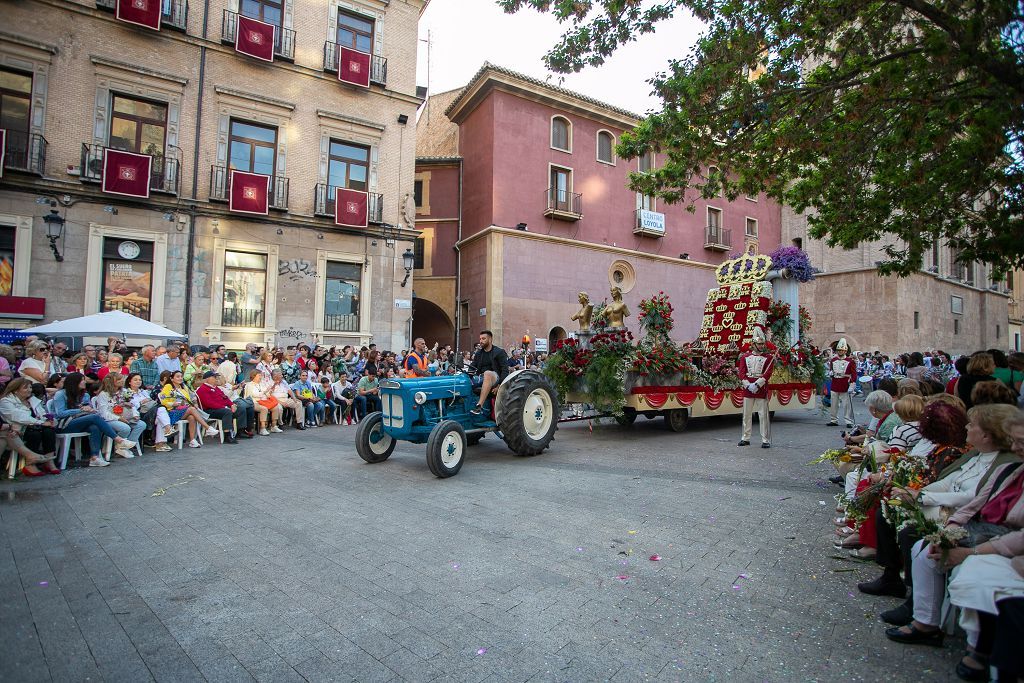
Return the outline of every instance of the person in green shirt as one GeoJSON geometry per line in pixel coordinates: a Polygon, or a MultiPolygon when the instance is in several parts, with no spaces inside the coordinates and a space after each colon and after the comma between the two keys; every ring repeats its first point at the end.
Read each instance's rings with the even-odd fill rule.
{"type": "Polygon", "coordinates": [[[188,363],[183,371],[184,379],[187,385],[194,390],[203,382],[203,375],[210,369],[208,363],[208,354],[205,352],[197,352],[190,363],[188,363]]]}
{"type": "Polygon", "coordinates": [[[382,405],[380,397],[380,392],[376,366],[368,363],[365,369],[366,374],[359,380],[357,387],[356,407],[361,419],[370,413],[377,412],[382,410],[382,405]]]}

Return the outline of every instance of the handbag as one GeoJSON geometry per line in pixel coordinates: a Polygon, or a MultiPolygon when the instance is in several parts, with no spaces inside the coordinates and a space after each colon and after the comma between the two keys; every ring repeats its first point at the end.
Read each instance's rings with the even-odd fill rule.
{"type": "Polygon", "coordinates": [[[274,410],[279,406],[279,402],[277,398],[271,395],[264,399],[257,401],[259,404],[269,410],[274,410]]]}

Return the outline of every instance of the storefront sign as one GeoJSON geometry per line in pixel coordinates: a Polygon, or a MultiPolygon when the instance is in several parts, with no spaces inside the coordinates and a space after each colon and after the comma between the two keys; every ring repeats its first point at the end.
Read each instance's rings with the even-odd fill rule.
{"type": "Polygon", "coordinates": [[[412,304],[411,300],[403,299],[394,299],[394,307],[397,309],[412,309],[412,304]]]}
{"type": "Polygon", "coordinates": [[[104,311],[123,311],[147,320],[150,318],[152,263],[107,259],[105,263],[102,306],[104,311]]]}
{"type": "Polygon", "coordinates": [[[546,353],[548,350],[548,340],[543,338],[539,338],[534,340],[534,350],[539,353],[546,353]]]}

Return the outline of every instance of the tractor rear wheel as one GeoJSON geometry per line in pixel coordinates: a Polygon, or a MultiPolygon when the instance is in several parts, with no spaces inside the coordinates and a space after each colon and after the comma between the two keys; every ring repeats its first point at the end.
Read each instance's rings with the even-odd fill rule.
{"type": "Polygon", "coordinates": [[[532,456],[541,453],[550,443],[558,426],[559,406],[557,393],[543,374],[535,371],[525,371],[516,375],[503,387],[496,421],[500,429],[503,439],[513,452],[521,456],[532,456]]]}
{"type": "Polygon", "coordinates": [[[365,461],[369,463],[379,463],[385,461],[392,453],[396,444],[396,440],[385,432],[382,413],[376,412],[365,417],[359,422],[355,435],[357,453],[365,461]]]}
{"type": "Polygon", "coordinates": [[[430,471],[439,478],[445,478],[453,476],[458,473],[464,461],[467,447],[466,435],[462,425],[453,420],[444,420],[436,425],[431,431],[427,444],[426,460],[430,471]]]}

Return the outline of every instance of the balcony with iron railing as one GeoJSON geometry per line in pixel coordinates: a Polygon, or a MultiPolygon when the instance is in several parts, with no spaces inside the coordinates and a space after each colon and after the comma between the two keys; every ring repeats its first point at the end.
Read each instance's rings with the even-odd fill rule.
{"type": "Polygon", "coordinates": [[[582,193],[574,193],[551,186],[545,192],[546,207],[543,216],[560,220],[571,221],[579,221],[582,217],[582,193]]]}
{"type": "MultiPolygon", "coordinates": [[[[314,214],[320,216],[335,217],[335,200],[337,188],[324,183],[320,183],[315,186],[315,197],[314,214]]],[[[383,194],[369,192],[368,197],[368,223],[373,224],[383,223],[383,194]]]]}
{"type": "MultiPolygon", "coordinates": [[[[387,59],[376,55],[371,55],[370,83],[386,86],[387,80],[387,59]]],[[[329,41],[324,43],[323,60],[323,71],[336,73],[338,69],[340,51],[337,43],[329,41]]]]}
{"type": "MultiPolygon", "coordinates": [[[[188,4],[187,0],[161,0],[162,9],[161,26],[167,26],[182,31],[187,31],[188,8],[188,4]]],[[[116,11],[117,0],[96,0],[96,8],[113,12],[116,11]]]]}
{"type": "MultiPolygon", "coordinates": [[[[211,166],[210,190],[209,200],[225,202],[229,200],[229,185],[230,169],[220,165],[211,166]]],[[[288,210],[289,194],[289,178],[281,176],[271,176],[269,190],[270,195],[268,199],[269,207],[273,209],[284,211],[288,210]]]]}
{"type": "Polygon", "coordinates": [[[47,141],[40,134],[11,130],[6,130],[6,142],[2,162],[5,169],[35,174],[40,176],[44,175],[47,146],[47,141]]]}
{"type": "MultiPolygon", "coordinates": [[[[274,47],[274,56],[290,61],[294,61],[295,39],[295,31],[277,25],[275,32],[274,47]]],[[[239,13],[224,9],[222,24],[222,42],[234,45],[236,40],[236,33],[239,13]]]]}
{"type": "Polygon", "coordinates": [[[707,225],[705,231],[705,244],[703,248],[714,251],[729,251],[731,248],[731,230],[724,229],[718,225],[707,225]]]}
{"type": "MultiPolygon", "coordinates": [[[[180,179],[180,162],[176,159],[162,156],[154,155],[151,167],[150,184],[150,191],[174,195],[178,195],[180,179]]],[[[81,152],[80,181],[85,182],[102,182],[104,145],[83,143],[81,152]]]]}
{"type": "Polygon", "coordinates": [[[229,327],[262,328],[264,324],[264,311],[260,309],[242,309],[230,307],[225,307],[222,312],[222,326],[229,327]]]}
{"type": "Polygon", "coordinates": [[[359,314],[337,314],[325,313],[324,323],[324,330],[328,332],[359,332],[359,314]]]}

